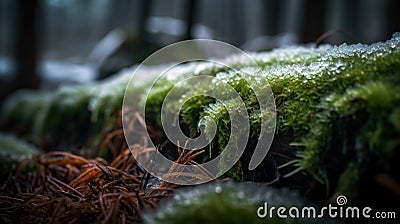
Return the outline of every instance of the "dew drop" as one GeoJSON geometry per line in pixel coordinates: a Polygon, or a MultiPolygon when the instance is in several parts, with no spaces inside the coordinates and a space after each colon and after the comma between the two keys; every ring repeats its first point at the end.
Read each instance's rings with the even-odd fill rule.
{"type": "Polygon", "coordinates": [[[222,191],[222,187],[218,186],[216,187],[215,188],[215,193],[220,194],[222,191]]]}

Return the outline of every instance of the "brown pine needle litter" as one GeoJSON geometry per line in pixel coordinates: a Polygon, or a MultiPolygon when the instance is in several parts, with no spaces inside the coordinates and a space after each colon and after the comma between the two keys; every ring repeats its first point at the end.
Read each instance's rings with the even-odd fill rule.
{"type": "MultiPolygon", "coordinates": [[[[70,223],[136,223],[141,222],[140,211],[145,208],[156,208],[158,201],[162,198],[171,196],[177,186],[151,177],[137,165],[130,151],[126,149],[108,165],[103,159],[88,160],[82,157],[66,152],[52,152],[30,159],[39,166],[36,170],[23,174],[18,171],[11,175],[1,188],[0,205],[1,222],[10,223],[14,222],[23,223],[55,222],[70,223]],[[150,177],[156,184],[149,184],[150,177]]],[[[180,156],[177,161],[187,165],[193,157],[193,151],[189,151],[187,156],[180,156]]],[[[190,175],[176,171],[171,171],[171,175],[190,175]]]]}
{"type": "MultiPolygon", "coordinates": [[[[63,151],[52,151],[36,157],[22,161],[18,164],[0,189],[0,223],[142,223],[141,212],[145,209],[153,209],[157,206],[160,199],[172,196],[178,186],[153,177],[139,166],[125,142],[121,140],[123,132],[120,124],[117,130],[108,131],[100,145],[105,146],[112,156],[112,160],[109,164],[104,158],[86,159],[87,153],[83,151],[81,155],[63,151]]],[[[179,158],[175,162],[182,164],[196,164],[192,160],[203,151],[186,151],[178,147],[179,158]]],[[[194,177],[171,167],[170,174],[191,178],[205,178],[202,176],[194,177]]],[[[144,148],[140,153],[150,154],[159,149],[156,148],[144,148]]],[[[130,147],[143,147],[138,144],[130,147]]],[[[204,171],[204,176],[209,175],[204,171]]]]}

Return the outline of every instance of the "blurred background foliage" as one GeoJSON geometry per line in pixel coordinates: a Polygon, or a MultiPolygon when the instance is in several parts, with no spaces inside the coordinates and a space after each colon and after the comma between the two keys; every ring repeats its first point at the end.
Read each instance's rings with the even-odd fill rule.
{"type": "Polygon", "coordinates": [[[124,67],[140,62],[151,53],[164,46],[180,40],[196,38],[209,38],[223,41],[249,51],[260,51],[291,44],[313,42],[334,44],[349,43],[370,43],[389,39],[392,33],[400,30],[399,1],[393,0],[351,0],[284,0],[280,1],[268,0],[223,0],[219,1],[205,0],[120,0],[116,1],[112,0],[0,0],[0,102],[8,95],[17,89],[24,88],[45,89],[50,90],[62,85],[86,83],[109,76],[124,67]]]}

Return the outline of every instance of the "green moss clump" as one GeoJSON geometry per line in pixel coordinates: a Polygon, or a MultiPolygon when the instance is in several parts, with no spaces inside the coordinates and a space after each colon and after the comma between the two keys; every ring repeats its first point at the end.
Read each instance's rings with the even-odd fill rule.
{"type": "Polygon", "coordinates": [[[22,160],[39,154],[39,151],[32,145],[20,139],[17,139],[15,136],[7,134],[0,134],[0,176],[6,177],[12,170],[14,164],[22,160]]]}
{"type": "Polygon", "coordinates": [[[267,202],[267,209],[273,206],[277,208],[281,206],[287,209],[295,205],[301,211],[302,206],[311,206],[305,204],[304,200],[297,194],[286,189],[276,189],[269,187],[245,183],[240,184],[231,182],[225,182],[221,183],[215,183],[182,190],[176,194],[172,200],[167,201],[163,204],[154,212],[148,212],[143,219],[147,223],[172,223],[176,224],[183,223],[315,223],[323,221],[326,223],[333,223],[333,220],[323,219],[287,218],[283,219],[278,217],[275,210],[271,219],[268,212],[266,218],[259,218],[257,215],[257,209],[262,206],[267,202]]]}
{"type": "Polygon", "coordinates": [[[336,190],[339,194],[344,195],[348,195],[350,200],[351,200],[358,196],[358,189],[359,188],[353,187],[358,185],[360,180],[360,176],[359,167],[356,163],[351,163],[341,175],[339,179],[339,183],[337,188],[336,190]]]}
{"type": "Polygon", "coordinates": [[[98,135],[107,129],[115,120],[122,106],[122,100],[127,81],[129,77],[129,73],[122,73],[121,75],[98,83],[82,86],[70,86],[62,87],[57,91],[50,93],[31,91],[23,91],[9,97],[6,102],[2,105],[1,116],[1,120],[2,126],[6,129],[15,129],[24,133],[27,138],[33,140],[37,143],[44,138],[52,145],[72,145],[79,146],[86,142],[89,137],[98,135]]]}

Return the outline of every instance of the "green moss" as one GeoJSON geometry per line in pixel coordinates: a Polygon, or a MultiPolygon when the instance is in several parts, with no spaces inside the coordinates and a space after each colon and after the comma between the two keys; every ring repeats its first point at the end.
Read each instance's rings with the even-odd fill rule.
{"type": "Polygon", "coordinates": [[[15,136],[7,134],[0,134],[0,176],[7,176],[12,170],[14,164],[22,160],[39,154],[39,151],[32,145],[20,139],[17,139],[15,136]]]}
{"type": "Polygon", "coordinates": [[[12,96],[2,105],[1,116],[2,125],[8,128],[15,127],[24,131],[27,137],[36,141],[45,138],[53,144],[74,145],[82,145],[91,136],[96,136],[103,132],[108,127],[110,122],[114,122],[122,106],[122,101],[125,87],[129,77],[126,73],[102,82],[84,86],[71,86],[63,87],[56,91],[49,93],[29,91],[18,93],[12,96]]]}
{"type": "Polygon", "coordinates": [[[279,218],[275,212],[270,219],[269,212],[265,218],[257,217],[257,209],[262,206],[267,202],[267,209],[273,206],[277,207],[281,206],[289,209],[292,205],[300,209],[305,205],[304,201],[297,193],[282,189],[278,190],[273,188],[251,184],[241,184],[229,182],[223,183],[208,184],[184,190],[177,192],[173,199],[166,202],[159,207],[156,212],[148,213],[144,218],[147,223],[172,223],[176,224],[183,223],[315,223],[323,221],[325,223],[334,223],[330,219],[305,219],[279,218]]]}
{"type": "Polygon", "coordinates": [[[337,188],[336,191],[341,194],[343,195],[347,195],[349,197],[350,201],[358,195],[358,188],[356,187],[359,182],[360,176],[359,167],[356,163],[351,163],[341,175],[339,179],[339,183],[337,188]]]}

